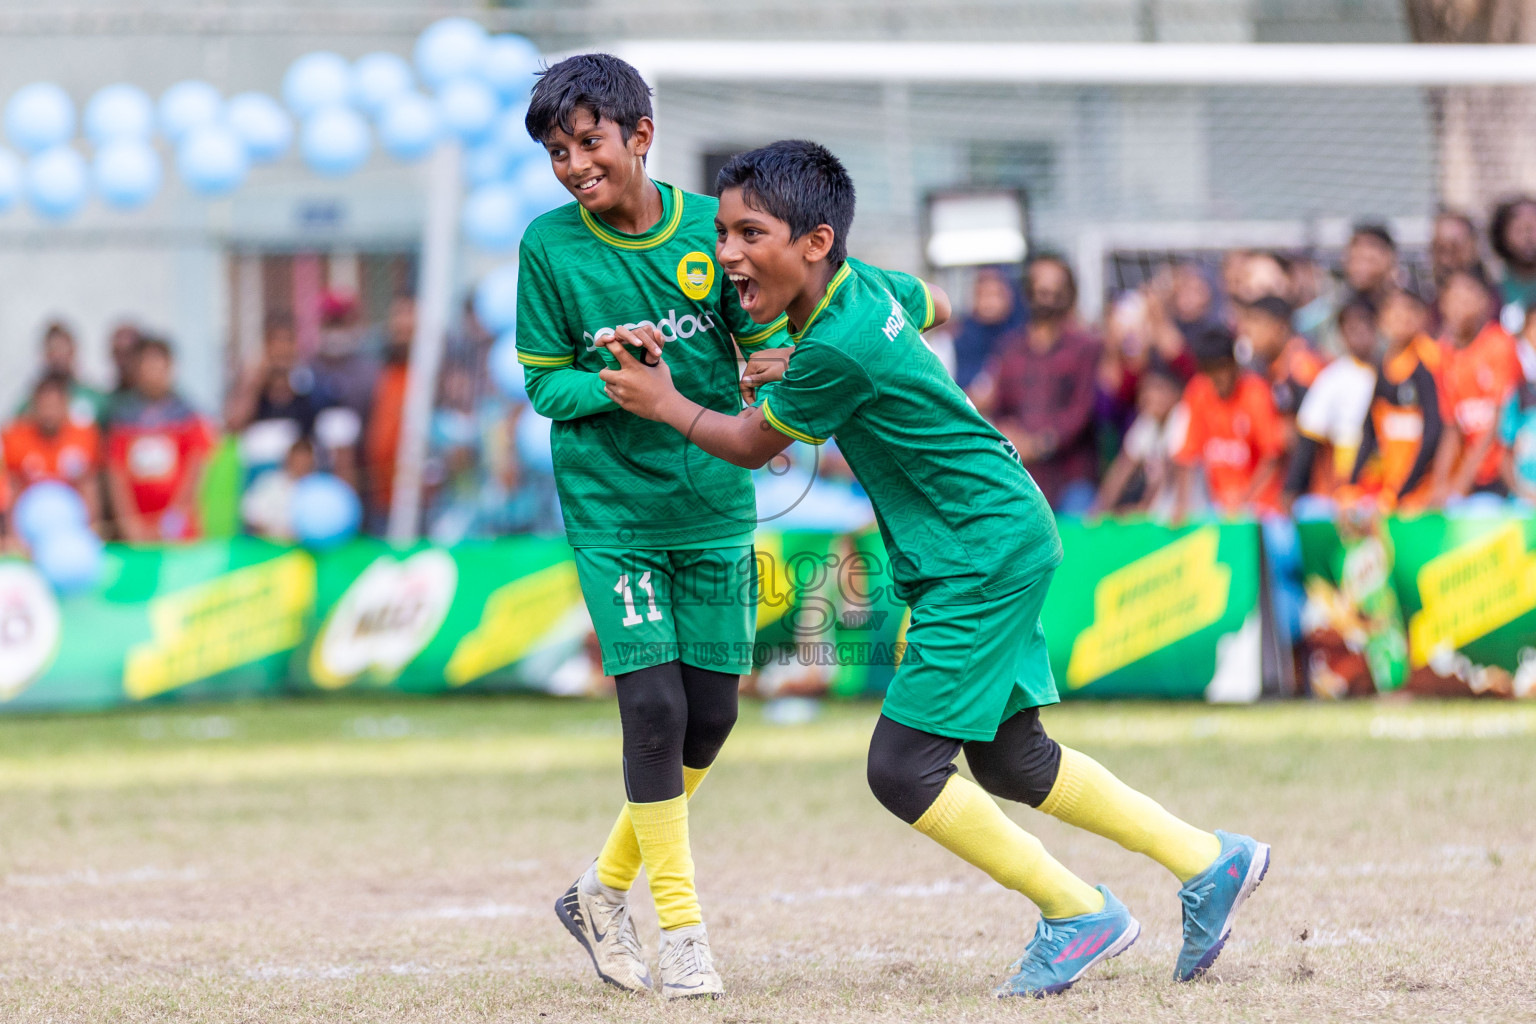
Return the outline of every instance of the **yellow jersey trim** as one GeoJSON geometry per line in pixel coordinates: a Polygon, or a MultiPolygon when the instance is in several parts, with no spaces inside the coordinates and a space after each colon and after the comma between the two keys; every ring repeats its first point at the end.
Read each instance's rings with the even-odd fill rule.
{"type": "Polygon", "coordinates": [[[541,367],[558,367],[572,365],[574,361],[574,355],[559,356],[553,355],[542,355],[518,351],[517,356],[518,362],[523,365],[541,367]]]}
{"type": "Polygon", "coordinates": [[[736,337],[737,344],[744,348],[760,344],[768,339],[773,334],[785,326],[788,317],[782,313],[779,318],[758,329],[736,337]]]}
{"type": "Polygon", "coordinates": [[[825,444],[826,438],[818,438],[790,426],[781,421],[770,409],[768,400],[764,400],[761,407],[765,419],[777,430],[793,439],[814,445],[825,444]]]}
{"type": "Polygon", "coordinates": [[[665,217],[663,225],[655,236],[647,239],[640,236],[632,236],[613,231],[578,203],[577,209],[582,222],[598,239],[616,248],[631,251],[641,251],[657,247],[672,239],[682,221],[684,200],[682,192],[674,186],[657,183],[659,189],[670,190],[672,205],[670,216],[665,217]]]}
{"type": "Polygon", "coordinates": [[[936,309],[931,290],[926,281],[919,281],[923,289],[925,301],[925,309],[923,323],[919,330],[919,334],[926,331],[933,326],[936,315],[936,309]]]}
{"type": "Polygon", "coordinates": [[[830,281],[825,293],[798,332],[790,332],[790,338],[796,339],[807,330],[819,315],[826,309],[836,292],[851,275],[851,269],[849,264],[845,262],[830,281]]]}

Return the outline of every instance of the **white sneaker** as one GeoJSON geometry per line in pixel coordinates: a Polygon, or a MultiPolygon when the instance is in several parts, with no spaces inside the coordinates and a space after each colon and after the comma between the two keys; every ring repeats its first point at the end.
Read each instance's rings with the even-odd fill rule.
{"type": "Polygon", "coordinates": [[[588,952],[598,976],[607,983],[624,990],[649,994],[652,989],[652,980],[643,955],[643,949],[629,913],[627,893],[607,887],[598,880],[595,863],[572,885],[555,905],[556,914],[567,929],[588,952]]]}
{"type": "Polygon", "coordinates": [[[717,1000],[723,993],[723,982],[714,967],[706,929],[701,924],[672,930],[662,930],[659,968],[662,995],[669,999],[709,997],[717,1000]]]}

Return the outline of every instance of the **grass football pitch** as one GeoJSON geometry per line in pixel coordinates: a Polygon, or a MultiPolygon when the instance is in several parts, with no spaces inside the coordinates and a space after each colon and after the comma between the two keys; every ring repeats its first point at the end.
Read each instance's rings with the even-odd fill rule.
{"type": "MultiPolygon", "coordinates": [[[[694,805],[692,825],[702,899],[728,998],[712,1004],[665,1005],[606,989],[550,911],[555,899],[596,853],[620,801],[616,708],[606,703],[470,698],[444,701],[362,700],[168,708],[101,716],[0,718],[0,1021],[120,1022],[671,1021],[1187,1021],[1532,1020],[1536,1000],[1536,708],[1507,704],[1188,706],[1089,703],[1050,710],[1046,726],[1195,823],[1249,832],[1274,844],[1274,863],[1210,978],[1184,986],[1170,981],[1180,930],[1175,880],[1155,864],[1019,806],[1009,810],[1079,875],[1109,885],[1144,923],[1140,942],[1062,996],[1039,1002],[990,998],[1034,926],[1034,908],[886,814],[863,784],[863,753],[876,708],[832,705],[808,725],[772,726],[752,704],[694,805]]],[[[641,932],[654,956],[655,922],[639,888],[641,932]]]]}

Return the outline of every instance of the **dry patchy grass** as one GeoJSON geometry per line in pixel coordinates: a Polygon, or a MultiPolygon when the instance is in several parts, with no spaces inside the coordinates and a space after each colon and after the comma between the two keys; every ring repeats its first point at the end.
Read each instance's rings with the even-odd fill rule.
{"type": "Polygon", "coordinates": [[[1033,928],[1033,909],[886,814],[864,789],[862,754],[875,709],[835,706],[809,726],[773,728],[751,708],[696,804],[693,827],[701,893],[729,997],[715,1004],[675,1006],[627,997],[602,987],[549,908],[596,851],[619,804],[615,710],[603,704],[486,700],[329,702],[0,721],[0,1020],[121,1022],[648,1021],[1190,1021],[1521,1020],[1536,1017],[1536,881],[1536,710],[1511,705],[1281,706],[1220,710],[1197,706],[1085,705],[1050,711],[1047,726],[1196,823],[1253,832],[1274,844],[1275,864],[1210,979],[1182,987],[1169,980],[1179,935],[1176,883],[1157,865],[1021,807],[1011,811],[1084,878],[1109,884],[1144,922],[1141,942],[1059,999],[997,1002],[988,995],[1033,928]]]}

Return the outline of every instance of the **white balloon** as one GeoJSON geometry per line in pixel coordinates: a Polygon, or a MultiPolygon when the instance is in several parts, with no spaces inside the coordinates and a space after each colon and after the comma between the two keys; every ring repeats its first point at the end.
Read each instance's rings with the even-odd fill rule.
{"type": "Polygon", "coordinates": [[[110,205],[119,209],[134,209],[148,203],[158,191],[162,180],[161,159],[152,145],[141,139],[122,139],[109,142],[97,150],[93,165],[93,177],[97,193],[110,205]]]}
{"type": "Polygon", "coordinates": [[[173,144],[179,143],[192,129],[212,124],[219,118],[223,103],[220,93],[209,83],[197,80],[188,80],[173,85],[162,94],[158,103],[157,114],[161,132],[173,144]]]}
{"type": "Polygon", "coordinates": [[[351,94],[353,102],[362,109],[372,114],[380,114],[392,101],[412,91],[414,77],[409,63],[394,53],[382,51],[368,54],[358,59],[351,68],[351,94]]]}
{"type": "Polygon", "coordinates": [[[40,82],[25,86],[15,92],[4,105],[4,124],[6,135],[14,145],[28,153],[36,153],[68,142],[75,132],[75,114],[73,102],[66,91],[58,85],[50,82],[40,82]]]}
{"type": "Polygon", "coordinates": [[[437,98],[443,124],[468,142],[484,137],[494,125],[499,111],[499,103],[495,92],[486,84],[476,79],[458,78],[442,86],[437,98]]]}
{"type": "Polygon", "coordinates": [[[536,73],[543,65],[542,57],[537,47],[524,37],[510,34],[492,36],[484,49],[481,65],[481,77],[501,95],[512,100],[525,103],[536,81],[536,73]]]}
{"type": "Polygon", "coordinates": [[[476,246],[491,251],[505,251],[517,247],[526,225],[523,205],[517,192],[507,183],[491,183],[474,188],[465,199],[461,217],[462,228],[467,239],[476,246]]]}
{"type": "Polygon", "coordinates": [[[371,151],[371,139],[366,121],[353,110],[343,107],[329,107],[315,113],[305,121],[301,134],[301,150],[306,162],[319,173],[330,176],[342,176],[353,172],[365,163],[371,151]]]}
{"type": "Polygon", "coordinates": [[[26,169],[26,182],[28,195],[34,208],[41,214],[52,219],[64,219],[74,214],[84,202],[88,193],[88,171],[83,157],[70,146],[61,145],[46,150],[31,159],[26,169]]]}
{"type": "Polygon", "coordinates": [[[284,75],[282,83],[283,101],[296,116],[303,118],[321,109],[347,103],[351,93],[351,68],[346,59],[336,53],[328,51],[317,51],[300,57],[291,64],[284,75]]]}
{"type": "Polygon", "coordinates": [[[83,124],[85,134],[97,147],[118,140],[147,140],[152,137],[155,125],[154,103],[148,94],[137,86],[121,83],[104,87],[94,94],[85,107],[83,124]]]}
{"type": "Polygon", "coordinates": [[[476,286],[473,298],[473,307],[477,318],[488,330],[500,334],[515,329],[517,312],[518,267],[516,263],[504,263],[494,268],[485,275],[476,286]]]}
{"type": "Polygon", "coordinates": [[[437,143],[441,133],[441,124],[436,104],[424,96],[412,91],[392,101],[384,111],[379,124],[380,143],[396,159],[411,161],[421,158],[431,151],[437,143]]]}
{"type": "Polygon", "coordinates": [[[418,38],[414,50],[414,60],[418,73],[427,85],[436,88],[452,79],[477,73],[481,67],[487,44],[487,33],[478,23],[464,17],[450,17],[438,20],[427,27],[418,38]]]}
{"type": "Polygon", "coordinates": [[[249,157],[244,142],[232,128],[222,124],[211,124],[198,127],[186,135],[177,150],[177,169],[184,182],[196,192],[210,196],[226,195],[242,184],[249,170],[249,157]]]}
{"type": "Polygon", "coordinates": [[[272,97],[258,92],[245,92],[230,98],[225,113],[225,121],[244,142],[252,160],[262,162],[276,160],[286,153],[292,142],[294,131],[292,119],[286,110],[272,97]]]}

